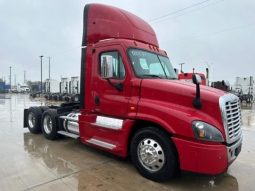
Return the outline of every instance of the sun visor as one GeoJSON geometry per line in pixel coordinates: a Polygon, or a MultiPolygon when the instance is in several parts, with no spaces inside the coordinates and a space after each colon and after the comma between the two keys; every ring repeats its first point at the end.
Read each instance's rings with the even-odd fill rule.
{"type": "Polygon", "coordinates": [[[83,38],[82,45],[85,46],[88,44],[95,43],[101,40],[114,38],[121,39],[129,39],[151,44],[158,47],[158,43],[155,32],[149,24],[140,18],[131,13],[115,7],[99,4],[87,4],[84,9],[84,19],[83,38]]]}

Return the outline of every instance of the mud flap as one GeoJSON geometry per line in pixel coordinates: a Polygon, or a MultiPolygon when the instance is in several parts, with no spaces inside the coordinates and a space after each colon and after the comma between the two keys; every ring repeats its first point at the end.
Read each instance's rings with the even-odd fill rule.
{"type": "Polygon", "coordinates": [[[27,120],[28,116],[27,113],[28,115],[28,109],[24,109],[24,114],[23,121],[24,119],[23,124],[23,128],[27,128],[28,126],[27,122],[29,121],[27,120]]]}

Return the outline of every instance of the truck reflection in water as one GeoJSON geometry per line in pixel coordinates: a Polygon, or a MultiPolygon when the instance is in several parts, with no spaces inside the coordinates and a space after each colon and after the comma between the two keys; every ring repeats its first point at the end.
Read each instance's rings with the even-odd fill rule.
{"type": "Polygon", "coordinates": [[[61,175],[71,173],[78,169],[70,162],[65,158],[64,152],[61,152],[61,150],[56,150],[56,146],[54,150],[50,147],[52,143],[46,141],[42,139],[38,139],[38,136],[35,136],[29,133],[24,133],[24,149],[33,157],[37,159],[40,159],[42,162],[48,169],[53,170],[54,174],[59,175],[61,175]]]}
{"type": "MultiPolygon", "coordinates": [[[[169,189],[176,188],[175,190],[205,190],[222,191],[228,190],[235,191],[239,190],[237,179],[229,174],[225,173],[217,176],[212,176],[183,172],[182,173],[181,177],[172,180],[161,184],[153,183],[137,175],[137,173],[133,170],[133,166],[126,161],[114,161],[114,163],[109,164],[111,157],[97,152],[97,156],[93,159],[97,161],[99,157],[106,158],[106,162],[101,162],[101,165],[95,165],[91,168],[85,168],[70,161],[73,157],[75,158],[78,156],[72,156],[69,145],[67,148],[66,140],[72,146],[68,139],[59,140],[61,145],[56,146],[56,142],[48,141],[41,136],[36,136],[29,133],[24,133],[24,148],[31,158],[35,158],[37,160],[41,160],[44,165],[55,174],[62,178],[63,182],[68,181],[73,190],[84,190],[84,188],[91,190],[95,190],[99,184],[101,188],[111,188],[110,186],[126,188],[126,181],[130,182],[133,186],[129,185],[130,188],[140,187],[147,188],[152,184],[153,187],[158,186],[169,189]],[[114,168],[109,168],[106,166],[110,165],[114,164],[114,168]],[[123,177],[118,175],[123,173],[123,177]],[[115,184],[117,180],[118,185],[115,184]]],[[[78,143],[82,149],[86,150],[88,156],[95,154],[93,150],[87,150],[87,147],[78,143]]],[[[87,160],[86,158],[82,159],[82,153],[80,157],[84,164],[87,160]]]]}

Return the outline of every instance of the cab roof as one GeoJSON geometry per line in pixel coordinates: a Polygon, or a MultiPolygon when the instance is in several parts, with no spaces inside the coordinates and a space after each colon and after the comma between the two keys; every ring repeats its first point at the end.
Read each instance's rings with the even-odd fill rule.
{"type": "Polygon", "coordinates": [[[150,44],[154,46],[159,47],[155,32],[149,24],[140,18],[133,14],[121,9],[111,6],[99,4],[87,4],[84,9],[83,26],[83,33],[82,46],[87,46],[87,44],[92,44],[105,39],[127,39],[134,40],[150,44]]]}

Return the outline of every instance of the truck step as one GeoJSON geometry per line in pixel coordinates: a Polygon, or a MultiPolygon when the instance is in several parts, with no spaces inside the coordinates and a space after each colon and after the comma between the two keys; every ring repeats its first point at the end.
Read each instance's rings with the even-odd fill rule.
{"type": "Polygon", "coordinates": [[[58,131],[58,134],[64,135],[65,136],[70,137],[74,139],[78,139],[79,137],[79,135],[71,133],[64,131],[58,131]]]}

